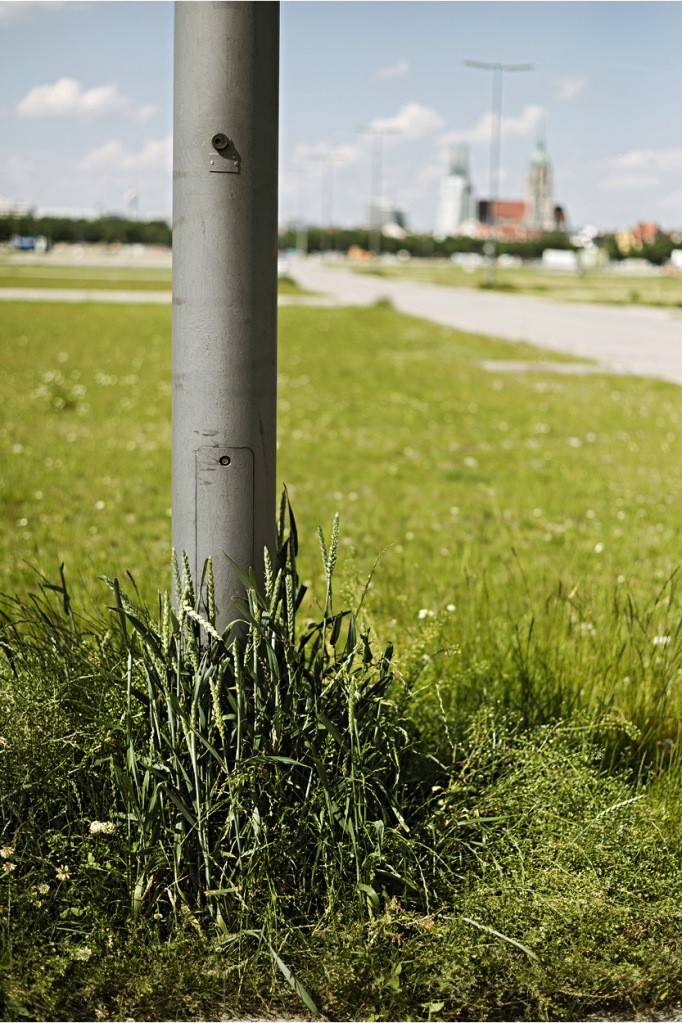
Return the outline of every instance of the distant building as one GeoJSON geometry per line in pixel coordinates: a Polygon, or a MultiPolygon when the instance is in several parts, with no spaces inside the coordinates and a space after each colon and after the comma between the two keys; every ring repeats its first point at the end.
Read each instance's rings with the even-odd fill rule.
{"type": "Polygon", "coordinates": [[[556,209],[554,205],[552,193],[552,173],[550,161],[543,141],[539,139],[531,156],[526,183],[524,225],[527,231],[531,233],[543,233],[557,230],[556,209]]]}
{"type": "Polygon", "coordinates": [[[654,222],[640,222],[632,228],[621,228],[616,234],[616,240],[619,251],[624,255],[628,255],[632,251],[638,252],[642,249],[644,245],[653,245],[661,233],[661,230],[658,224],[654,222]]]}
{"type": "Polygon", "coordinates": [[[468,151],[466,147],[460,146],[452,150],[449,174],[441,180],[437,220],[433,235],[437,240],[463,233],[474,212],[473,207],[473,191],[469,175],[468,162],[468,151]]]}
{"type": "Polygon", "coordinates": [[[370,231],[378,231],[392,237],[401,238],[406,235],[407,227],[405,211],[397,207],[389,200],[383,198],[372,201],[368,206],[368,219],[370,231]]]}
{"type": "Polygon", "coordinates": [[[515,240],[521,240],[526,236],[525,219],[526,206],[522,200],[497,200],[493,203],[489,200],[480,200],[477,204],[477,216],[481,228],[479,235],[485,237],[491,233],[493,223],[499,236],[515,240]]]}
{"type": "Polygon", "coordinates": [[[436,239],[464,234],[482,238],[490,237],[494,228],[497,236],[509,240],[520,241],[547,233],[566,230],[567,226],[564,209],[554,203],[551,164],[543,140],[538,140],[530,158],[524,199],[473,200],[473,190],[469,179],[466,158],[461,149],[453,159],[450,173],[441,183],[438,217],[434,233],[436,239]]]}
{"type": "Polygon", "coordinates": [[[30,203],[23,202],[19,200],[0,196],[0,217],[17,216],[31,216],[33,212],[33,208],[30,203]]]}

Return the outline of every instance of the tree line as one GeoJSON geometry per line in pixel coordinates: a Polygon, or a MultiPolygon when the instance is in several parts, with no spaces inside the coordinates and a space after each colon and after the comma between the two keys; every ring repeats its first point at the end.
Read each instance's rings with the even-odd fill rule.
{"type": "MultiPolygon", "coordinates": [[[[25,215],[0,217],[0,242],[9,242],[16,235],[44,237],[51,243],[89,244],[100,243],[140,244],[170,246],[172,242],[171,226],[163,219],[144,221],[109,215],[94,219],[25,215]]],[[[279,250],[296,249],[304,239],[307,252],[335,251],[346,254],[351,247],[368,250],[370,243],[368,229],[327,229],[311,226],[303,231],[290,228],[279,234],[279,250]]],[[[455,253],[483,253],[484,239],[459,236],[436,240],[429,234],[409,234],[400,239],[382,236],[381,252],[393,254],[403,251],[414,257],[448,257],[455,253]]],[[[658,265],[667,262],[673,249],[680,245],[680,240],[662,232],[651,243],[643,243],[635,250],[621,252],[616,235],[605,235],[595,241],[607,252],[611,260],[618,260],[634,256],[658,265]]],[[[545,249],[576,249],[567,233],[555,232],[522,241],[498,240],[497,253],[517,256],[525,260],[540,259],[545,249]]]]}
{"type": "MultiPolygon", "coordinates": [[[[279,250],[295,249],[303,243],[308,252],[334,251],[345,254],[352,247],[368,250],[370,246],[368,229],[327,229],[309,227],[303,231],[291,228],[280,233],[279,250]]],[[[460,236],[436,240],[429,234],[412,234],[400,239],[381,236],[381,252],[393,254],[403,251],[414,257],[448,257],[455,253],[483,253],[485,239],[460,236]]],[[[627,258],[641,258],[659,266],[670,259],[671,252],[682,244],[682,238],[660,232],[651,243],[640,243],[636,249],[620,250],[616,234],[606,234],[594,239],[598,247],[606,251],[611,260],[621,261],[627,258]]],[[[574,250],[578,249],[567,232],[551,232],[524,241],[499,240],[496,247],[498,255],[506,254],[528,260],[539,260],[546,249],[574,250]]]]}
{"type": "Polygon", "coordinates": [[[165,220],[142,221],[109,215],[93,220],[50,216],[38,217],[27,215],[0,217],[0,242],[7,242],[17,235],[23,236],[44,237],[52,244],[59,243],[105,243],[138,244],[171,246],[171,227],[165,220]]]}
{"type": "MultiPolygon", "coordinates": [[[[303,242],[308,252],[335,251],[345,254],[351,247],[368,250],[370,245],[368,229],[324,229],[310,226],[304,232],[294,229],[288,229],[280,234],[279,244],[280,250],[295,249],[303,242]]],[[[449,237],[438,241],[429,234],[409,234],[400,239],[385,236],[381,237],[381,252],[393,254],[404,251],[415,257],[448,257],[455,253],[474,253],[483,254],[484,239],[465,237],[449,237]]],[[[531,260],[540,258],[546,248],[575,249],[567,234],[557,232],[522,241],[497,241],[497,254],[508,254],[531,260]]]]}

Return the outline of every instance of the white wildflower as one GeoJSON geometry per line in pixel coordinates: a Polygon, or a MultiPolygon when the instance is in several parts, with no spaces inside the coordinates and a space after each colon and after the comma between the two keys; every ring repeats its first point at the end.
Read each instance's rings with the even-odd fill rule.
{"type": "Polygon", "coordinates": [[[55,872],[56,878],[60,881],[65,881],[69,880],[71,876],[69,870],[68,865],[61,865],[55,872]]]}
{"type": "Polygon", "coordinates": [[[114,833],[115,829],[115,824],[109,821],[105,822],[93,821],[90,825],[90,834],[105,834],[109,835],[114,833]]]}
{"type": "Polygon", "coordinates": [[[92,954],[91,948],[87,946],[82,946],[84,947],[79,948],[74,951],[74,959],[78,960],[85,961],[89,960],[92,954]]]}
{"type": "Polygon", "coordinates": [[[5,846],[0,849],[0,856],[3,859],[8,859],[13,855],[15,851],[14,847],[5,846]]]}
{"type": "Polygon", "coordinates": [[[664,646],[668,645],[671,641],[671,636],[658,635],[653,638],[653,645],[657,646],[659,645],[664,646]]]}
{"type": "Polygon", "coordinates": [[[16,864],[9,862],[5,862],[2,866],[3,873],[10,873],[16,869],[16,864]]]}

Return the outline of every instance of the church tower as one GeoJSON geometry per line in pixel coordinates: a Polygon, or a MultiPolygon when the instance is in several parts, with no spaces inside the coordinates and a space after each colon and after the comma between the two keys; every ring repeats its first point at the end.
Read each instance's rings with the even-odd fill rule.
{"type": "Polygon", "coordinates": [[[539,139],[532,154],[530,162],[526,185],[524,227],[530,231],[549,232],[557,229],[554,203],[552,193],[552,174],[550,161],[543,141],[539,139]]]}
{"type": "Polygon", "coordinates": [[[469,176],[468,161],[468,149],[464,146],[459,146],[452,150],[449,175],[442,179],[440,188],[438,213],[433,237],[439,240],[458,234],[465,223],[473,214],[472,188],[469,176]]]}

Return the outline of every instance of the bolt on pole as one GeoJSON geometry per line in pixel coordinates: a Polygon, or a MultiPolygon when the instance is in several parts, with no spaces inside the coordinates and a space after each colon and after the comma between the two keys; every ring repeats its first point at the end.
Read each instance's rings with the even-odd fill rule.
{"type": "Polygon", "coordinates": [[[241,615],[232,598],[245,592],[223,551],[246,572],[251,568],[262,583],[264,547],[273,552],[275,541],[276,476],[277,236],[279,2],[175,3],[173,267],[172,543],[178,552],[186,551],[196,589],[207,557],[213,560],[217,629],[222,630],[241,615]]]}

